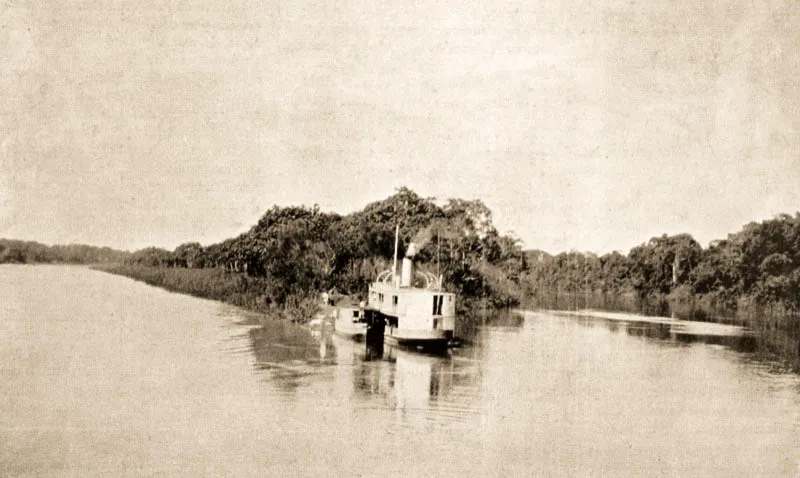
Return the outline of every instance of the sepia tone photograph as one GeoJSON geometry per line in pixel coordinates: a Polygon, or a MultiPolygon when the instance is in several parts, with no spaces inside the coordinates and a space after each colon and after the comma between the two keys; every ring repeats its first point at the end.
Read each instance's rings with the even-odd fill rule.
{"type": "Polygon", "coordinates": [[[628,0],[370,1],[332,0],[0,0],[0,377],[0,477],[650,477],[800,477],[800,3],[792,0],[628,0]]]}

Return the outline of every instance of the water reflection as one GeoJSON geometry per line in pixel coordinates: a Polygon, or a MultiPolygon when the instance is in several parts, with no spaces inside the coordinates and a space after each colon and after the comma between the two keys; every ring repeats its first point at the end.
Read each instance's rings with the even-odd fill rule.
{"type": "Polygon", "coordinates": [[[593,327],[602,326],[613,332],[625,334],[629,336],[647,338],[655,341],[671,343],[675,345],[704,344],[728,348],[741,353],[754,353],[758,348],[758,340],[751,332],[741,327],[710,323],[687,321],[661,317],[632,316],[628,314],[586,310],[582,311],[554,312],[558,315],[572,318],[577,323],[585,327],[593,327]]]}
{"type": "Polygon", "coordinates": [[[253,354],[255,358],[254,368],[266,374],[266,378],[277,388],[285,392],[293,391],[304,383],[304,378],[319,373],[319,367],[335,362],[336,350],[330,336],[317,334],[307,329],[285,321],[272,320],[266,322],[263,326],[251,328],[248,332],[253,354]]]}
{"type": "MultiPolygon", "coordinates": [[[[334,394],[349,389],[348,398],[376,406],[376,399],[382,408],[395,410],[401,419],[422,414],[428,423],[475,415],[470,406],[477,394],[480,373],[471,354],[480,351],[477,347],[455,353],[426,354],[390,345],[376,345],[358,342],[337,336],[328,330],[312,331],[293,324],[275,321],[249,330],[249,339],[255,359],[254,366],[269,387],[285,395],[294,395],[300,389],[326,377],[334,382],[334,394]]],[[[518,318],[513,320],[517,326],[521,323],[518,318]]]]}
{"type": "Polygon", "coordinates": [[[508,331],[520,331],[525,323],[525,314],[521,313],[517,310],[511,310],[489,311],[484,310],[478,312],[473,315],[464,317],[456,323],[455,335],[458,340],[466,344],[473,344],[477,342],[481,333],[488,328],[497,329],[504,329],[508,331]]]}
{"type": "MultiPolygon", "coordinates": [[[[270,386],[284,394],[291,394],[322,376],[327,376],[349,389],[351,398],[366,401],[379,400],[382,407],[397,410],[425,410],[435,414],[437,402],[452,404],[456,398],[462,402],[462,411],[469,405],[463,405],[478,398],[477,390],[482,378],[481,362],[485,352],[496,346],[487,344],[487,338],[519,334],[526,328],[526,319],[535,321],[539,317],[560,318],[589,329],[600,327],[616,334],[640,338],[672,347],[702,344],[731,350],[745,357],[752,357],[759,349],[759,342],[754,335],[739,327],[677,320],[663,317],[646,317],[629,314],[593,311],[503,313],[487,317],[467,330],[466,346],[442,355],[429,355],[393,346],[376,346],[339,337],[327,329],[311,330],[282,321],[270,321],[260,327],[249,328],[248,335],[254,357],[254,366],[270,386]]],[[[504,341],[520,341],[506,337],[504,341]]]]}
{"type": "Polygon", "coordinates": [[[362,394],[383,396],[390,399],[392,406],[401,409],[426,407],[441,396],[446,396],[452,388],[452,377],[454,365],[449,356],[438,356],[426,355],[387,345],[382,351],[378,348],[366,348],[364,355],[359,354],[364,360],[355,367],[354,380],[354,389],[362,394]]]}
{"type": "Polygon", "coordinates": [[[374,348],[277,320],[256,327],[240,311],[83,269],[44,267],[0,268],[0,370],[0,476],[269,476],[282,474],[312,476],[628,476],[640,474],[679,476],[798,476],[800,449],[800,378],[747,359],[753,338],[740,330],[636,316],[573,315],[539,312],[485,318],[474,325],[469,344],[437,357],[395,348],[374,348]]]}
{"type": "Polygon", "coordinates": [[[752,311],[738,315],[735,311],[713,310],[706,310],[701,307],[687,306],[674,311],[665,299],[640,299],[628,296],[575,293],[541,293],[527,298],[523,301],[525,308],[532,309],[580,312],[584,310],[607,311],[625,315],[642,315],[657,319],[668,316],[672,318],[719,321],[725,322],[734,319],[738,323],[752,323],[754,327],[751,335],[740,340],[727,338],[719,339],[720,334],[715,331],[706,334],[688,333],[679,333],[680,337],[674,338],[685,343],[704,342],[723,342],[716,344],[749,354],[757,355],[756,359],[769,362],[775,369],[800,371],[800,328],[785,330],[770,326],[770,320],[763,321],[752,311]],[[698,338],[697,335],[705,335],[707,338],[698,338]]]}
{"type": "Polygon", "coordinates": [[[428,355],[388,345],[382,346],[369,345],[362,342],[357,342],[334,336],[338,365],[350,366],[352,371],[352,386],[355,393],[364,397],[382,397],[391,408],[416,408],[425,407],[442,396],[446,396],[452,388],[452,382],[455,366],[449,355],[428,355]]]}
{"type": "Polygon", "coordinates": [[[702,344],[712,345],[729,348],[735,351],[743,353],[754,353],[757,349],[757,341],[754,336],[750,335],[736,336],[714,335],[702,335],[689,333],[673,332],[672,339],[680,343],[685,344],[704,343],[702,344]]]}

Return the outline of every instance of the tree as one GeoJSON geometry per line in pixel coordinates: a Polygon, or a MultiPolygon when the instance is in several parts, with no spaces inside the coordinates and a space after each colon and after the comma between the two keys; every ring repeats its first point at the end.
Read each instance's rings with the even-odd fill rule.
{"type": "Polygon", "coordinates": [[[173,253],[174,259],[175,257],[176,266],[180,267],[197,268],[203,268],[205,260],[203,248],[198,242],[188,242],[178,246],[173,253]]]}
{"type": "Polygon", "coordinates": [[[643,296],[654,292],[666,294],[680,284],[688,282],[691,272],[700,260],[702,249],[698,243],[688,234],[680,234],[673,236],[664,235],[653,238],[645,244],[633,248],[629,255],[631,262],[632,282],[635,289],[643,296]]]}

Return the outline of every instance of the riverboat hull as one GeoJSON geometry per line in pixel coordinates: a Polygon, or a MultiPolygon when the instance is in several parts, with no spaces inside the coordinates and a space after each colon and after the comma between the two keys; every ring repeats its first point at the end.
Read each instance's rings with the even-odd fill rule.
{"type": "Polygon", "coordinates": [[[413,330],[394,327],[386,327],[384,331],[384,340],[389,344],[407,347],[436,348],[442,348],[447,347],[453,336],[452,330],[413,330]]]}

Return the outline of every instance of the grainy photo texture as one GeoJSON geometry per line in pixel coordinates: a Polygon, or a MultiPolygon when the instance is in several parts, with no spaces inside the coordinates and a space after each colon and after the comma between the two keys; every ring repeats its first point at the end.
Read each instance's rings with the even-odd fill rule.
{"type": "Polygon", "coordinates": [[[0,473],[3,477],[388,476],[799,476],[800,457],[800,2],[784,0],[614,1],[182,0],[0,0],[0,473]]]}

